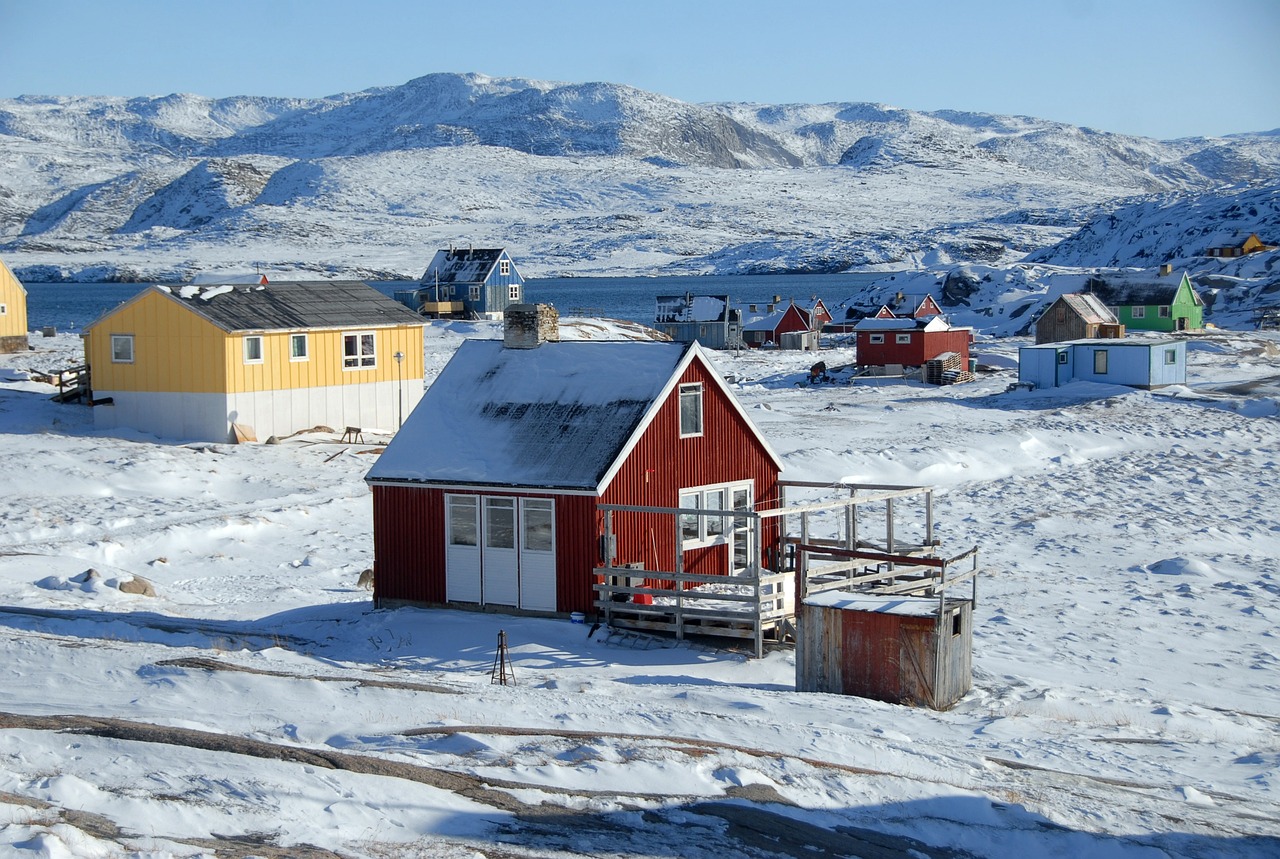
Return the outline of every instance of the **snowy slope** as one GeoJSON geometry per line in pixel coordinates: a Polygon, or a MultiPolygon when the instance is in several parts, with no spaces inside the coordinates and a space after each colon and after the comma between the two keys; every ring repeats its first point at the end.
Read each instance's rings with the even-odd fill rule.
{"type": "Polygon", "coordinates": [[[114,269],[153,278],[224,265],[239,271],[255,261],[277,269],[404,278],[419,275],[426,249],[466,241],[509,247],[529,274],[820,271],[960,262],[1007,263],[1063,239],[1095,213],[1112,209],[1125,197],[1171,191],[1198,192],[1226,183],[1280,175],[1280,138],[1266,134],[1162,142],[1105,133],[1038,119],[942,111],[924,113],[871,104],[787,105],[695,105],[611,83],[568,84],[469,74],[434,74],[400,85],[316,99],[165,97],[154,98],[24,97],[0,102],[0,254],[27,279],[100,277],[114,269]]]}
{"type": "MultiPolygon", "coordinates": [[[[841,857],[1270,859],[1280,853],[1280,664],[1276,656],[1279,538],[1273,517],[1280,432],[1276,335],[1221,334],[1191,343],[1188,386],[1154,393],[1081,382],[1052,392],[1005,392],[1012,370],[980,371],[975,383],[941,388],[901,382],[807,386],[809,354],[754,351],[715,359],[795,480],[929,483],[937,487],[936,526],[946,548],[979,546],[983,569],[974,621],[974,690],[948,713],[794,690],[795,653],[779,648],[758,661],[713,645],[595,632],[564,620],[424,609],[374,610],[357,580],[372,561],[371,504],[363,481],[377,446],[339,444],[336,435],[306,434],[277,445],[190,445],[94,432],[88,408],[50,403],[51,387],[0,371],[0,438],[13,464],[0,472],[0,632],[5,697],[0,709],[0,854],[36,857],[377,857],[381,859],[572,859],[841,857]],[[489,682],[499,630],[507,633],[516,686],[489,682]],[[154,597],[120,589],[140,576],[154,584],[154,597]]],[[[464,337],[495,337],[496,325],[431,324],[425,362],[432,379],[464,337]]],[[[59,334],[24,359],[38,370],[78,363],[79,338],[59,334]]],[[[982,366],[1010,367],[1024,339],[978,344],[982,366]]],[[[607,321],[568,322],[566,336],[618,336],[607,321]]],[[[853,359],[848,349],[825,354],[830,367],[853,359]]]]}

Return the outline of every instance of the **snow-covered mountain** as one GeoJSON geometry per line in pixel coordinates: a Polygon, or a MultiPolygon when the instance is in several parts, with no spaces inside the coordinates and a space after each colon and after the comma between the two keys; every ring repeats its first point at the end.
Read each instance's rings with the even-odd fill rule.
{"type": "Polygon", "coordinates": [[[470,74],[433,74],[402,85],[316,99],[174,96],[158,98],[25,97],[0,101],[0,253],[28,279],[126,276],[176,278],[212,268],[243,270],[257,263],[284,269],[359,276],[416,277],[436,246],[469,241],[509,247],[529,274],[823,271],[963,262],[1005,265],[1066,238],[1090,218],[1140,194],[1201,192],[1229,183],[1275,181],[1280,175],[1280,135],[1264,134],[1164,142],[1090,130],[1045,120],[943,111],[924,113],[871,104],[774,105],[696,105],[619,85],[554,83],[470,74]]]}

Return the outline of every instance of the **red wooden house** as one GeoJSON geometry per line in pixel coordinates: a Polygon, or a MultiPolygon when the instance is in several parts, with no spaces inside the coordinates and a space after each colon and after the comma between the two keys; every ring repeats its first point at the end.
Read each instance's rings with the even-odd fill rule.
{"type": "MultiPolygon", "coordinates": [[[[597,504],[708,510],[757,510],[777,507],[780,461],[696,343],[686,344],[620,341],[554,342],[554,325],[523,326],[543,333],[524,337],[511,324],[522,314],[555,312],[525,305],[508,308],[506,342],[469,340],[462,345],[366,477],[374,502],[375,602],[381,606],[404,604],[496,607],[500,610],[554,613],[594,611],[596,572],[607,552],[616,566],[631,564],[654,570],[675,570],[678,551],[685,571],[730,574],[744,549],[734,517],[613,512],[614,545],[604,546],[604,518],[597,504]]],[[[777,525],[760,536],[764,552],[777,551],[777,525]]]]}
{"type": "Polygon", "coordinates": [[[813,326],[810,313],[801,306],[792,301],[785,305],[748,303],[736,305],[741,314],[743,334],[743,342],[749,347],[759,347],[769,344],[777,346],[782,345],[784,334],[797,333],[803,335],[821,328],[813,326]]]}
{"type": "Polygon", "coordinates": [[[960,355],[961,366],[968,366],[972,328],[953,328],[939,316],[926,318],[877,316],[862,319],[855,326],[857,364],[861,367],[898,365],[905,367],[917,367],[938,356],[949,352],[960,355]]]}

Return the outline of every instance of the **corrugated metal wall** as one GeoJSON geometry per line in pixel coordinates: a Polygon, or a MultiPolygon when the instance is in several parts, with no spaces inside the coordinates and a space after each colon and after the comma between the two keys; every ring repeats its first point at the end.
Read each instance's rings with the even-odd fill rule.
{"type": "Polygon", "coordinates": [[[445,546],[443,494],[440,490],[374,484],[372,488],[373,506],[375,568],[375,603],[385,599],[427,603],[441,603],[445,600],[444,557],[445,546]]]}
{"type": "Polygon", "coordinates": [[[957,352],[967,368],[971,331],[965,330],[925,332],[920,331],[898,332],[892,330],[872,332],[857,332],[857,363],[861,366],[882,366],[888,364],[900,364],[906,366],[919,366],[931,359],[946,352],[957,352]],[[910,344],[899,344],[894,342],[898,333],[910,333],[912,338],[910,344]],[[870,333],[883,334],[886,342],[882,344],[871,344],[870,333]]]}

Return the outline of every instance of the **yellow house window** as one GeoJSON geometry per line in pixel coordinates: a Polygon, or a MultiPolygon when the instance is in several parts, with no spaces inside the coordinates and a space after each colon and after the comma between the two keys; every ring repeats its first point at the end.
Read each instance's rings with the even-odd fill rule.
{"type": "Polygon", "coordinates": [[[249,364],[258,364],[263,363],[264,359],[263,354],[263,339],[260,335],[245,336],[243,341],[244,363],[249,364]]]}
{"type": "Polygon", "coordinates": [[[111,335],[112,363],[134,363],[134,335],[111,335]]]}
{"type": "Polygon", "coordinates": [[[7,315],[7,304],[0,303],[0,315],[7,315]]]}
{"type": "Polygon", "coordinates": [[[308,335],[304,333],[292,334],[290,337],[290,360],[295,362],[300,361],[307,361],[309,357],[309,350],[308,335]]]}
{"type": "Polygon", "coordinates": [[[375,336],[373,332],[355,332],[343,334],[344,354],[344,369],[351,369],[372,368],[376,366],[376,359],[375,336]]]}

